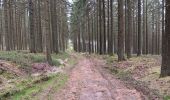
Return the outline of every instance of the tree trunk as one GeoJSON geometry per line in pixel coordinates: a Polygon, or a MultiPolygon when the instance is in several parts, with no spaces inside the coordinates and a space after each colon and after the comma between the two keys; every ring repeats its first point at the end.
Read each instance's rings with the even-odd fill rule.
{"type": "Polygon", "coordinates": [[[34,28],[34,7],[33,9],[34,5],[33,7],[33,1],[31,0],[29,0],[29,17],[30,31],[30,52],[32,53],[36,53],[35,46],[35,34],[34,31],[35,33],[34,28]]]}
{"type": "Polygon", "coordinates": [[[162,50],[163,48],[162,55],[162,62],[161,73],[161,77],[170,76],[170,51],[169,53],[170,49],[170,8],[169,4],[170,6],[170,1],[169,0],[165,0],[166,4],[165,2],[166,6],[166,10],[165,21],[165,32],[163,36],[163,42],[162,43],[163,47],[162,50]]]}
{"type": "Polygon", "coordinates": [[[141,56],[142,52],[142,40],[141,27],[141,0],[138,0],[138,49],[137,56],[141,56]]]}
{"type": "Polygon", "coordinates": [[[132,54],[132,48],[133,50],[132,45],[132,36],[133,38],[132,29],[132,16],[133,18],[132,13],[132,1],[131,0],[127,0],[127,4],[128,8],[127,15],[128,19],[127,17],[128,21],[128,30],[127,35],[128,33],[127,38],[127,58],[131,58],[132,54]]]}
{"type": "Polygon", "coordinates": [[[118,61],[122,61],[125,60],[125,55],[124,57],[125,49],[124,51],[125,47],[124,49],[125,45],[125,26],[124,28],[125,23],[124,14],[123,16],[124,12],[123,10],[124,8],[124,0],[118,0],[118,52],[117,50],[118,54],[118,61]]]}
{"type": "Polygon", "coordinates": [[[148,7],[147,2],[149,1],[146,0],[146,6],[145,4],[146,8],[146,18],[145,16],[146,20],[146,27],[145,25],[146,29],[146,54],[150,53],[149,52],[149,41],[148,28],[148,7]]]}
{"type": "Polygon", "coordinates": [[[49,0],[46,0],[45,2],[46,16],[46,22],[45,23],[46,27],[45,25],[46,29],[46,58],[49,65],[52,65],[51,50],[51,40],[50,42],[51,38],[51,34],[50,31],[51,33],[50,28],[50,11],[49,4],[49,0]]]}
{"type": "Polygon", "coordinates": [[[38,44],[37,42],[38,47],[37,51],[40,52],[44,51],[43,50],[42,43],[42,34],[41,21],[41,10],[40,6],[41,4],[41,0],[38,0],[38,36],[37,34],[38,41],[37,39],[38,44]]]}
{"type": "Polygon", "coordinates": [[[146,5],[145,1],[147,0],[143,0],[143,54],[146,54],[146,12],[145,5],[146,7],[145,3],[146,5]]]}

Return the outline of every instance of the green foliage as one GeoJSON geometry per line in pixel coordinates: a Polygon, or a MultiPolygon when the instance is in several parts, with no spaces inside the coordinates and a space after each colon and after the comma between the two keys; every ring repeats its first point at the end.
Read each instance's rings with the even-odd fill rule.
{"type": "Polygon", "coordinates": [[[165,95],[164,100],[170,100],[170,96],[166,96],[165,95]]]}
{"type": "Polygon", "coordinates": [[[26,52],[11,51],[10,52],[6,51],[0,51],[0,59],[5,60],[11,61],[15,63],[20,64],[22,66],[30,66],[31,63],[38,62],[44,62],[45,60],[45,55],[39,54],[34,54],[26,52]]]}
{"type": "MultiPolygon", "coordinates": [[[[31,99],[36,97],[33,97],[37,94],[41,93],[43,90],[47,89],[52,86],[52,91],[56,91],[60,89],[65,83],[67,79],[67,77],[65,74],[49,75],[50,76],[43,75],[30,77],[29,75],[24,78],[19,78],[15,75],[2,70],[0,70],[0,75],[4,78],[9,80],[10,82],[6,84],[2,91],[0,93],[0,100],[3,98],[12,98],[12,100],[17,100],[26,99],[33,100],[31,99]]],[[[0,59],[2,60],[6,60],[10,61],[9,63],[13,62],[17,64],[17,65],[13,67],[23,67],[24,69],[28,68],[29,69],[32,63],[42,62],[46,62],[46,58],[45,60],[46,55],[42,53],[35,53],[37,54],[26,52],[28,51],[9,51],[11,52],[4,51],[0,51],[0,59]],[[17,66],[18,65],[20,66],[17,66]]],[[[62,52],[58,54],[52,54],[53,63],[55,66],[59,66],[61,64],[60,62],[64,61],[71,66],[75,64],[75,59],[69,59],[73,56],[70,56],[68,53],[62,52]]],[[[1,84],[3,82],[2,80],[1,84]]]]}
{"type": "Polygon", "coordinates": [[[60,52],[59,54],[52,54],[53,59],[60,59],[64,60],[68,58],[70,55],[68,53],[64,52],[60,52]]]}
{"type": "Polygon", "coordinates": [[[108,64],[115,62],[113,61],[117,61],[117,56],[115,55],[111,56],[104,56],[103,59],[104,59],[108,62],[106,63],[110,63],[108,64]]]}
{"type": "MultiPolygon", "coordinates": [[[[4,51],[0,51],[0,59],[3,60],[11,61],[20,65],[22,66],[20,67],[24,67],[24,68],[31,65],[33,63],[46,62],[46,55],[41,53],[35,53],[37,54],[31,53],[29,53],[25,51],[26,52],[22,51],[9,51],[11,52],[4,51]]],[[[69,57],[69,54],[64,52],[57,54],[52,54],[52,57],[53,61],[52,61],[55,66],[59,66],[60,64],[58,60],[56,59],[61,59],[63,60],[69,57]]]]}
{"type": "Polygon", "coordinates": [[[63,85],[64,87],[64,85],[67,80],[67,75],[63,74],[59,73],[61,74],[52,75],[48,76],[42,76],[37,78],[33,78],[31,77],[28,79],[22,81],[18,83],[17,83],[16,87],[11,89],[0,95],[0,98],[10,98],[8,99],[12,98],[12,100],[18,100],[25,99],[32,100],[34,97],[35,99],[34,95],[39,93],[48,88],[52,85],[52,89],[55,91],[58,91],[63,85]]]}

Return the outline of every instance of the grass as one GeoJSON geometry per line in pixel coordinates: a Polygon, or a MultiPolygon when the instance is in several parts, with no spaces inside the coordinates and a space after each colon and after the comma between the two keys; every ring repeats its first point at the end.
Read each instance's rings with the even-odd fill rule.
{"type": "Polygon", "coordinates": [[[113,63],[115,60],[116,62],[117,56],[113,55],[114,56],[108,56],[104,57],[108,63],[113,63]]]}
{"type": "Polygon", "coordinates": [[[58,91],[63,85],[64,87],[64,85],[67,80],[67,75],[59,73],[60,74],[53,75],[46,77],[41,77],[34,79],[31,78],[27,80],[25,80],[21,82],[16,85],[17,91],[16,89],[10,90],[11,91],[7,93],[0,97],[3,98],[1,99],[6,98],[14,100],[19,100],[23,99],[28,100],[33,100],[31,99],[36,98],[36,94],[40,93],[44,90],[48,88],[52,85],[52,89],[55,91],[58,91]]]}
{"type": "MultiPolygon", "coordinates": [[[[23,66],[26,67],[30,66],[30,64],[35,63],[42,62],[46,62],[46,58],[45,54],[39,53],[33,54],[35,53],[29,53],[25,51],[8,51],[10,52],[4,51],[0,51],[0,59],[3,60],[11,61],[20,65],[23,67],[23,66]]],[[[54,61],[52,61],[55,66],[59,66],[60,65],[60,61],[59,63],[58,59],[62,59],[63,60],[68,58],[69,56],[69,54],[64,52],[57,54],[52,54],[52,60],[54,61]]]]}
{"type": "Polygon", "coordinates": [[[170,100],[170,96],[166,96],[165,95],[164,100],[170,100]]]}
{"type": "Polygon", "coordinates": [[[66,52],[61,52],[58,54],[52,54],[52,57],[55,58],[59,58],[63,60],[67,59],[70,55],[66,52]]]}
{"type": "MultiPolygon", "coordinates": [[[[23,100],[21,99],[32,100],[32,99],[36,100],[36,98],[35,96],[40,93],[52,86],[52,91],[57,91],[62,87],[63,87],[65,83],[67,80],[67,75],[61,73],[59,74],[55,74],[48,76],[40,76],[32,77],[29,75],[24,78],[16,77],[12,74],[5,72],[0,72],[0,77],[6,78],[7,79],[12,81],[8,84],[5,85],[8,85],[4,87],[3,91],[0,92],[0,100],[8,98],[14,100],[23,100]]],[[[17,67],[26,69],[26,71],[29,71],[33,62],[34,63],[46,62],[45,54],[41,53],[35,53],[37,54],[31,53],[30,53],[27,51],[9,51],[11,52],[4,51],[0,51],[0,59],[9,61],[9,63],[13,63],[17,65],[13,67],[17,67]]],[[[60,61],[62,60],[63,61],[67,59],[67,61],[66,63],[71,66],[75,64],[75,59],[72,59],[69,53],[62,52],[58,54],[52,54],[52,57],[54,66],[59,66],[61,65],[60,61]]],[[[50,95],[49,93],[49,97],[50,99],[50,95]]]]}
{"type": "Polygon", "coordinates": [[[170,96],[166,96],[165,95],[164,100],[170,100],[170,96]]]}

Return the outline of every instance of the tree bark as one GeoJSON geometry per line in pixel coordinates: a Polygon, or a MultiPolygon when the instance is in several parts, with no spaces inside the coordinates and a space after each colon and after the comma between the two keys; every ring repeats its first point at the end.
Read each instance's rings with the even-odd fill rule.
{"type": "Polygon", "coordinates": [[[125,60],[125,55],[124,57],[125,49],[124,51],[125,47],[125,26],[124,28],[125,23],[124,14],[123,16],[124,10],[123,12],[124,6],[124,0],[118,0],[118,52],[117,50],[118,54],[118,61],[122,61],[125,60]]]}
{"type": "Polygon", "coordinates": [[[34,31],[35,33],[34,24],[34,10],[33,1],[31,0],[29,0],[29,17],[30,31],[30,52],[32,53],[36,53],[35,46],[35,34],[34,31]]]}
{"type": "Polygon", "coordinates": [[[165,0],[166,4],[165,2],[166,6],[166,10],[165,21],[165,32],[163,36],[163,42],[162,43],[163,47],[162,50],[163,48],[162,55],[162,62],[161,73],[161,77],[170,76],[170,51],[169,53],[170,49],[170,1],[169,0],[165,0]]]}
{"type": "Polygon", "coordinates": [[[141,56],[142,52],[142,40],[141,27],[141,18],[142,20],[141,15],[141,0],[138,0],[138,49],[137,56],[141,56]]]}
{"type": "Polygon", "coordinates": [[[133,36],[132,31],[132,16],[133,18],[132,13],[132,1],[131,0],[127,0],[127,7],[128,5],[127,15],[128,19],[127,17],[128,21],[128,30],[127,35],[128,33],[127,38],[127,58],[131,58],[132,54],[132,48],[133,50],[132,45],[133,36]]]}
{"type": "Polygon", "coordinates": [[[46,0],[45,2],[46,16],[46,21],[45,19],[46,22],[45,23],[46,27],[45,25],[46,29],[46,58],[49,65],[52,65],[51,50],[51,40],[50,42],[51,38],[51,34],[50,31],[51,33],[50,28],[50,13],[49,2],[50,4],[49,0],[46,0]]]}

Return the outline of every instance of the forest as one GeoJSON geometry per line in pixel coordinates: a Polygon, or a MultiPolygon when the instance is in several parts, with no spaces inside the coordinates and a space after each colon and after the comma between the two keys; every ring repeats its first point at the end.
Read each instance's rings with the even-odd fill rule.
{"type": "Polygon", "coordinates": [[[170,0],[0,0],[0,100],[170,100],[170,0]]]}

